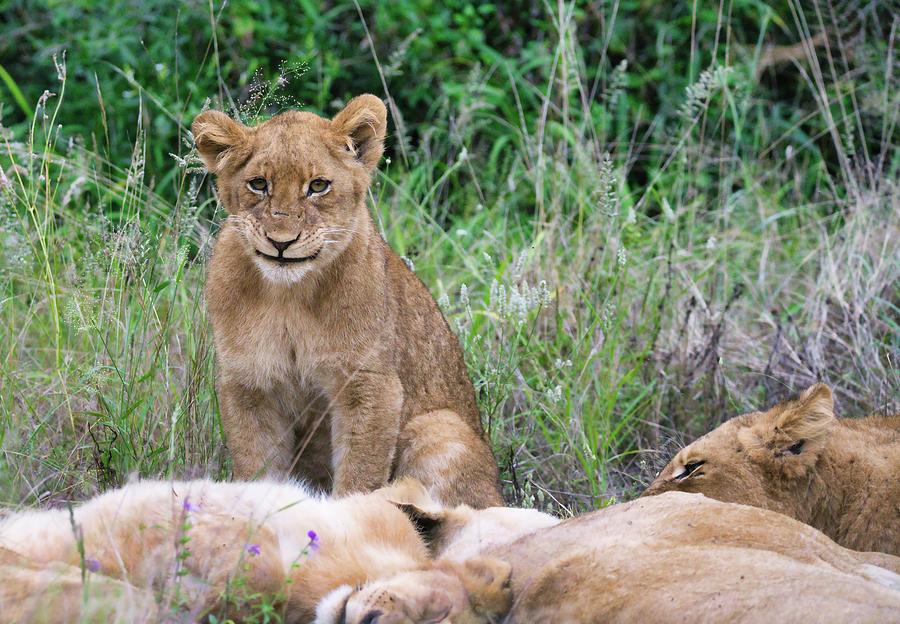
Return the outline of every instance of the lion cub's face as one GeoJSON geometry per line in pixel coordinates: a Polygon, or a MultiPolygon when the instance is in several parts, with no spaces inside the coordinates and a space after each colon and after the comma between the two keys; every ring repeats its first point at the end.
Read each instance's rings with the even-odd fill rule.
{"type": "Polygon", "coordinates": [[[363,94],[353,100],[330,121],[308,112],[285,112],[255,127],[248,127],[217,111],[206,111],[197,117],[192,127],[198,151],[208,170],[216,175],[219,197],[229,214],[229,224],[239,235],[246,253],[251,256],[264,277],[274,282],[291,283],[324,266],[342,253],[362,229],[368,216],[365,199],[371,176],[382,154],[386,123],[386,109],[379,98],[363,94]]]}
{"type": "Polygon", "coordinates": [[[721,501],[746,504],[769,509],[794,516],[802,502],[805,479],[814,469],[834,423],[832,392],[823,384],[816,384],[804,392],[795,400],[782,403],[764,412],[755,412],[735,417],[683,449],[675,456],[643,494],[652,495],[670,491],[701,493],[721,501]]]}
{"type": "Polygon", "coordinates": [[[406,572],[387,579],[377,579],[356,590],[344,585],[331,592],[317,607],[316,624],[484,624],[497,621],[509,609],[511,601],[510,581],[511,566],[504,561],[491,557],[474,557],[463,562],[439,561],[428,568],[406,572]]]}

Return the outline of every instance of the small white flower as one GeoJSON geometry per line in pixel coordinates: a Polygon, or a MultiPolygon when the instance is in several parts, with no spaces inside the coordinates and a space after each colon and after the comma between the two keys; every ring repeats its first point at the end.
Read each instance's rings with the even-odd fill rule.
{"type": "Polygon", "coordinates": [[[176,267],[180,268],[186,265],[188,260],[188,252],[189,250],[187,245],[181,245],[177,251],[175,261],[176,267]]]}
{"type": "Polygon", "coordinates": [[[38,108],[44,108],[47,102],[51,97],[55,97],[56,94],[49,91],[45,89],[43,93],[40,97],[38,101],[38,108]]]}
{"type": "Polygon", "coordinates": [[[717,240],[714,236],[710,236],[707,240],[705,246],[707,250],[712,250],[716,248],[717,244],[717,240]]]}
{"type": "Polygon", "coordinates": [[[594,461],[597,459],[595,451],[591,447],[587,439],[582,439],[582,449],[586,457],[587,457],[594,461]]]}
{"type": "Polygon", "coordinates": [[[445,309],[450,308],[450,301],[449,297],[445,292],[438,298],[437,302],[440,308],[445,309]]]}
{"type": "Polygon", "coordinates": [[[608,330],[611,326],[614,319],[615,313],[614,309],[610,303],[606,303],[603,307],[601,314],[601,328],[608,330]]]}
{"type": "Polygon", "coordinates": [[[524,252],[519,255],[514,264],[512,272],[512,278],[517,281],[521,279],[523,275],[526,256],[524,252]]]}
{"type": "Polygon", "coordinates": [[[468,231],[464,229],[461,228],[456,230],[456,236],[461,238],[466,237],[469,235],[468,231]]]}
{"type": "Polygon", "coordinates": [[[553,403],[558,403],[562,402],[563,396],[563,390],[561,385],[557,384],[555,387],[548,389],[545,393],[548,400],[553,403]]]}
{"type": "Polygon", "coordinates": [[[538,285],[538,289],[540,298],[540,304],[546,306],[550,304],[552,300],[551,292],[545,280],[541,280],[538,285]]]}
{"type": "Polygon", "coordinates": [[[187,168],[189,164],[186,158],[183,158],[173,153],[169,153],[169,156],[172,157],[180,168],[187,168]]]}
{"type": "Polygon", "coordinates": [[[460,293],[459,297],[461,305],[465,307],[469,305],[469,294],[467,284],[463,283],[460,288],[460,293]]]}
{"type": "Polygon", "coordinates": [[[59,61],[56,54],[52,54],[52,59],[57,73],[57,77],[60,82],[64,82],[66,78],[67,74],[66,59],[66,51],[64,50],[62,54],[62,59],[63,60],[59,61]]]}
{"type": "Polygon", "coordinates": [[[627,254],[624,245],[618,248],[617,255],[617,261],[618,265],[624,267],[627,262],[627,254]]]}

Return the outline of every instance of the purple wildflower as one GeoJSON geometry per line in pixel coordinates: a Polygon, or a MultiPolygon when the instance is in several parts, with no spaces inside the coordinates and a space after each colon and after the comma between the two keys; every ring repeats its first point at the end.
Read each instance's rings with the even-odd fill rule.
{"type": "Polygon", "coordinates": [[[261,553],[261,548],[259,544],[248,544],[245,549],[247,553],[258,557],[261,553]]]}
{"type": "Polygon", "coordinates": [[[189,512],[198,512],[200,509],[199,505],[194,505],[190,500],[186,498],[183,503],[183,507],[184,511],[189,512]]]}
{"type": "Polygon", "coordinates": [[[84,562],[85,568],[91,572],[96,573],[100,571],[101,565],[98,559],[92,558],[85,558],[84,562]]]}
{"type": "Polygon", "coordinates": [[[308,546],[313,550],[317,550],[319,547],[319,538],[317,534],[314,530],[309,530],[307,534],[310,541],[308,546]]]}

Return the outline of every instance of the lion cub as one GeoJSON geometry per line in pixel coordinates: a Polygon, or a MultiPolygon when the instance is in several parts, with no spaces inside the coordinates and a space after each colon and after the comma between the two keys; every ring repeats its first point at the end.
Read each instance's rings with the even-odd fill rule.
{"type": "Polygon", "coordinates": [[[735,417],[680,451],[642,495],[647,496],[675,490],[701,493],[716,499],[770,509],[791,516],[820,530],[845,547],[865,551],[877,551],[900,555],[900,417],[873,416],[861,419],[835,419],[832,391],[825,384],[816,384],[805,391],[795,400],[779,404],[764,412],[755,412],[735,417]]]}
{"type": "Polygon", "coordinates": [[[676,492],[616,505],[559,522],[534,510],[495,508],[485,510],[445,509],[422,497],[399,498],[396,491],[389,494],[426,532],[437,560],[418,571],[404,571],[393,577],[385,574],[361,587],[343,586],[332,591],[318,604],[316,624],[378,624],[418,622],[553,624],[591,624],[599,622],[765,622],[779,619],[794,622],[896,621],[900,606],[900,558],[886,554],[854,552],[839,546],[819,531],[776,512],[676,492]],[[462,576],[459,565],[470,563],[462,576]]]}
{"type": "Polygon", "coordinates": [[[167,604],[199,621],[208,613],[227,614],[239,622],[266,600],[280,611],[284,622],[310,622],[318,600],[338,586],[362,584],[383,574],[394,574],[428,565],[428,551],[414,525],[384,494],[374,493],[329,500],[297,484],[267,481],[217,483],[206,480],[184,482],[146,481],[129,484],[91,499],[69,511],[63,509],[23,511],[0,520],[0,621],[56,622],[109,621],[141,622],[166,621],[167,604]],[[86,584],[82,568],[91,573],[86,584]]]}
{"type": "Polygon", "coordinates": [[[379,235],[366,203],[372,175],[382,155],[386,124],[386,106],[374,95],[360,95],[330,120],[305,112],[286,112],[254,127],[246,127],[220,112],[206,111],[197,117],[192,127],[199,155],[217,179],[218,195],[229,215],[220,233],[210,265],[206,293],[220,369],[219,394],[222,419],[237,478],[296,474],[321,487],[333,486],[335,494],[370,491],[401,475],[419,478],[442,502],[482,507],[501,504],[497,467],[483,433],[473,390],[458,343],[429,292],[379,235]]]}

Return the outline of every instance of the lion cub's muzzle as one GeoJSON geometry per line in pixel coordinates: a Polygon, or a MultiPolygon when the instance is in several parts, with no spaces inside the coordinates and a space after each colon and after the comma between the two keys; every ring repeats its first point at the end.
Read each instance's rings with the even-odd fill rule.
{"type": "Polygon", "coordinates": [[[256,254],[269,262],[285,264],[309,262],[317,258],[324,246],[324,240],[319,232],[311,233],[290,234],[272,233],[266,232],[262,240],[257,239],[255,247],[256,254]]]}

